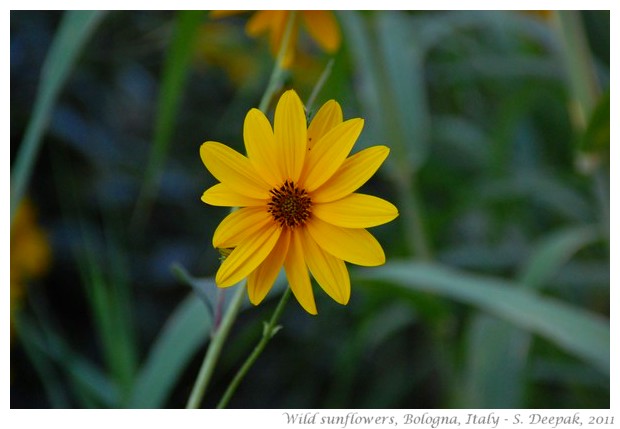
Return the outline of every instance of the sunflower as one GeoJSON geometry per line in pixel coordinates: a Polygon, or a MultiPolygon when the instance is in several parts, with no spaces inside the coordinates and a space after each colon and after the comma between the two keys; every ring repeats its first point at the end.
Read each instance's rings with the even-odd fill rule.
{"type": "Polygon", "coordinates": [[[28,283],[32,280],[42,277],[49,269],[51,258],[51,249],[47,235],[37,222],[36,212],[34,204],[26,197],[19,205],[11,228],[10,245],[10,299],[11,321],[11,337],[13,333],[13,318],[22,308],[26,294],[28,283]]]}
{"type": "MultiPolygon", "coordinates": [[[[337,51],[341,43],[341,34],[333,11],[312,10],[308,11],[297,11],[293,25],[292,34],[281,65],[286,68],[290,67],[294,59],[296,47],[296,36],[301,23],[311,37],[323,51],[333,54],[337,51]]],[[[291,11],[277,10],[261,10],[254,13],[247,23],[246,28],[247,34],[255,38],[267,34],[269,38],[270,49],[273,55],[277,57],[285,31],[287,21],[291,11]]],[[[216,18],[223,17],[238,13],[240,11],[212,11],[211,16],[216,18]]]]}
{"type": "Polygon", "coordinates": [[[281,96],[275,109],[274,128],[259,109],[251,109],[245,118],[243,133],[247,157],[218,142],[207,141],[200,147],[200,155],[206,167],[220,183],[203,192],[202,201],[210,205],[238,207],[221,222],[214,233],[212,246],[222,249],[232,249],[217,271],[215,280],[218,287],[230,287],[247,277],[247,289],[250,301],[256,306],[263,300],[283,266],[291,289],[298,302],[308,313],[317,314],[309,272],[325,292],[339,304],[347,304],[350,297],[350,281],[345,262],[365,266],[377,266],[386,262],[382,246],[365,228],[387,223],[398,216],[398,208],[383,199],[354,192],[373,175],[387,157],[389,150],[386,146],[373,146],[347,158],[363,127],[363,118],[343,120],[342,111],[337,101],[330,100],[321,107],[308,127],[302,103],[295,91],[289,90],[281,96]]]}

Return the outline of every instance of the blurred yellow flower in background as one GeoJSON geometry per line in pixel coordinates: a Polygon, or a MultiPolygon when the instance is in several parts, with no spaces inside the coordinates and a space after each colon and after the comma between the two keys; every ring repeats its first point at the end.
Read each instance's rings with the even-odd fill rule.
{"type": "MultiPolygon", "coordinates": [[[[294,61],[297,44],[297,35],[301,24],[313,40],[326,52],[332,54],[337,51],[341,43],[341,35],[334,13],[330,11],[311,10],[313,11],[297,11],[291,37],[282,63],[282,67],[289,68],[294,61]]],[[[285,31],[287,21],[291,11],[273,10],[264,10],[255,12],[246,24],[246,32],[253,37],[258,37],[266,34],[269,38],[270,49],[273,55],[277,56],[285,31]]],[[[212,11],[211,16],[217,18],[239,13],[241,11],[212,11]]]]}
{"type": "Polygon", "coordinates": [[[11,227],[10,246],[10,296],[11,318],[21,307],[25,295],[28,282],[45,274],[49,268],[51,257],[50,245],[44,232],[37,223],[34,207],[29,200],[24,199],[18,209],[11,227]]]}
{"type": "Polygon", "coordinates": [[[380,244],[365,228],[387,223],[398,216],[398,208],[383,199],[354,192],[373,175],[387,157],[389,149],[384,146],[370,147],[347,158],[363,128],[364,120],[357,118],[344,121],[340,105],[332,100],[323,105],[308,127],[302,103],[295,91],[289,90],[282,95],[276,107],[273,130],[265,115],[259,109],[251,109],[245,119],[243,133],[247,157],[218,142],[208,141],[201,146],[200,155],[206,167],[220,183],[203,192],[202,201],[215,206],[242,207],[226,217],[216,229],[213,239],[213,247],[233,249],[223,262],[216,275],[216,284],[220,287],[232,286],[247,277],[247,288],[250,300],[255,305],[260,303],[271,288],[283,265],[291,290],[302,307],[311,314],[317,313],[308,270],[327,294],[340,304],[347,304],[350,297],[350,279],[344,261],[363,266],[376,266],[385,263],[385,256],[380,244]]]}

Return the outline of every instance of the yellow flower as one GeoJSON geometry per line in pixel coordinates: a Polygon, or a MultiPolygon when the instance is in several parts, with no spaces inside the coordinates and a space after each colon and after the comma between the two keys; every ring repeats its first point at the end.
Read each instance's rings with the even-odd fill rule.
{"type": "Polygon", "coordinates": [[[265,115],[257,109],[251,109],[245,119],[243,133],[247,157],[218,142],[208,141],[201,146],[200,155],[206,167],[220,183],[206,190],[201,201],[216,206],[242,207],[226,217],[217,228],[213,237],[214,248],[233,249],[220,266],[215,279],[218,287],[230,287],[247,277],[247,288],[250,301],[256,305],[264,299],[283,265],[292,292],[305,310],[313,315],[317,313],[308,270],[326,293],[338,303],[347,304],[350,297],[350,278],[344,261],[363,266],[376,266],[385,263],[385,256],[380,244],[365,228],[387,223],[398,216],[397,208],[383,199],[354,192],[373,175],[387,157],[389,149],[384,146],[370,147],[347,158],[363,127],[363,119],[357,118],[343,121],[340,105],[332,100],[322,105],[308,128],[302,103],[295,91],[289,90],[282,95],[276,107],[273,130],[265,115]]]}
{"type": "MultiPolygon", "coordinates": [[[[50,247],[46,235],[36,222],[35,211],[29,200],[25,199],[20,205],[17,211],[11,228],[10,247],[10,304],[12,317],[20,309],[25,295],[27,283],[34,278],[40,277],[47,271],[50,264],[51,254],[50,247]]],[[[11,335],[12,333],[12,322],[11,324],[11,335]]]]}
{"type": "MultiPolygon", "coordinates": [[[[341,40],[340,31],[336,19],[331,11],[312,10],[310,11],[297,11],[296,17],[282,66],[288,68],[293,62],[296,46],[296,36],[301,22],[311,37],[323,50],[329,53],[335,53],[340,46],[341,40]]],[[[288,18],[291,11],[271,10],[264,10],[255,12],[246,25],[246,32],[253,37],[258,37],[264,34],[268,34],[272,54],[277,57],[284,34],[288,18]]],[[[233,11],[213,11],[210,16],[223,17],[237,12],[233,11]]]]}

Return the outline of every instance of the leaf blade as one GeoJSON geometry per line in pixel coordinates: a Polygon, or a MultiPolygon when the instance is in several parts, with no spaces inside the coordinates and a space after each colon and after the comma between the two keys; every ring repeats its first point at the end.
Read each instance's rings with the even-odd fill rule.
{"type": "Polygon", "coordinates": [[[610,333],[609,322],[600,316],[584,310],[515,286],[513,282],[463,272],[434,264],[410,262],[392,262],[365,273],[364,279],[385,281],[403,290],[430,292],[474,306],[528,331],[538,334],[589,363],[607,375],[610,371],[610,333]]]}
{"type": "Polygon", "coordinates": [[[11,222],[28,184],[34,163],[42,142],[42,137],[47,126],[51,112],[60,91],[67,79],[71,70],[81,50],[105,14],[101,11],[67,11],[64,15],[45,60],[41,74],[41,80],[34,103],[33,112],[28,124],[14,165],[11,171],[11,194],[10,198],[11,222]]]}

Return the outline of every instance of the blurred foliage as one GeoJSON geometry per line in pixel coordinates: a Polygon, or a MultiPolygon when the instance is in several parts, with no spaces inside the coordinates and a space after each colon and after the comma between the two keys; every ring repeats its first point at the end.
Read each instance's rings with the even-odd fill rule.
{"type": "MultiPolygon", "coordinates": [[[[488,408],[608,408],[610,399],[609,111],[609,11],[533,14],[513,12],[342,12],[336,14],[343,36],[341,49],[331,57],[302,35],[297,42],[303,48],[286,76],[286,87],[294,87],[305,102],[332,57],[331,71],[313,107],[333,97],[342,104],[346,118],[361,116],[367,123],[355,150],[381,143],[393,150],[386,164],[363,189],[397,203],[402,215],[396,221],[373,230],[387,253],[387,265],[374,269],[352,268],[352,300],[345,308],[317,293],[318,317],[311,317],[290,301],[280,322],[283,326],[241,384],[229,406],[244,408],[488,408]],[[581,50],[573,56],[560,28],[580,23],[581,50]],[[596,89],[592,105],[580,99],[580,85],[596,89]],[[582,127],[574,119],[574,106],[579,103],[587,121],[582,127]],[[588,73],[574,73],[575,63],[588,73]]],[[[20,156],[33,158],[24,189],[38,209],[38,221],[50,240],[53,261],[44,277],[29,280],[22,305],[11,309],[15,330],[11,351],[11,407],[184,407],[211,331],[233,292],[218,290],[211,279],[220,261],[210,238],[226,211],[200,202],[201,193],[215,182],[199,160],[198,148],[205,139],[227,142],[242,151],[242,125],[246,112],[259,103],[274,62],[266,42],[247,37],[243,14],[215,22],[206,13],[129,11],[87,15],[71,12],[11,11],[11,186],[20,156]]],[[[281,280],[261,307],[245,304],[224,350],[204,405],[214,407],[232,377],[261,335],[262,322],[270,318],[285,282],[281,280]]]]}

